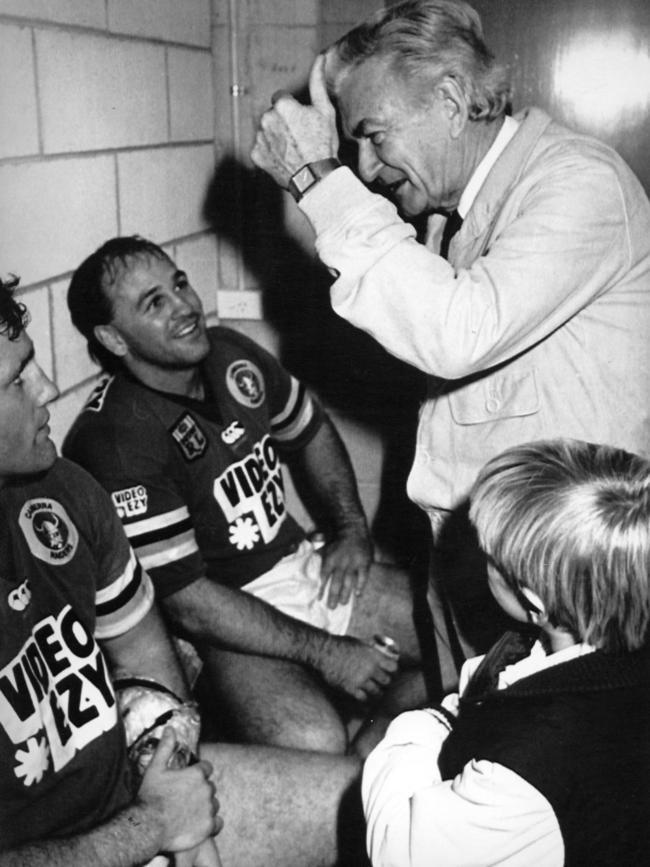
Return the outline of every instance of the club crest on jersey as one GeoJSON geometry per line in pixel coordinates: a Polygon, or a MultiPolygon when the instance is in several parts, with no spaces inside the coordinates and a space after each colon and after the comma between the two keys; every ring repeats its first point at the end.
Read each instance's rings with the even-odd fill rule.
{"type": "Polygon", "coordinates": [[[222,441],[227,445],[232,445],[241,439],[245,434],[245,429],[239,421],[235,420],[224,429],[221,434],[222,441]]]}
{"type": "Polygon", "coordinates": [[[180,448],[186,460],[192,461],[202,456],[206,450],[207,442],[207,438],[196,421],[188,411],[180,417],[171,430],[171,435],[180,448]]]}
{"type": "Polygon", "coordinates": [[[114,506],[121,520],[146,513],[148,506],[148,495],[146,487],[142,485],[139,485],[128,488],[112,492],[111,497],[114,506]]]}
{"type": "Polygon", "coordinates": [[[63,565],[70,562],[77,549],[78,541],[78,531],[64,508],[58,501],[48,498],[28,500],[23,506],[19,518],[19,524],[32,553],[41,560],[52,565],[63,565]]]}
{"type": "Polygon", "coordinates": [[[265,386],[262,374],[258,367],[248,360],[239,360],[230,364],[226,373],[226,382],[230,393],[238,402],[250,408],[258,408],[265,399],[265,386]]]}
{"type": "Polygon", "coordinates": [[[32,594],[29,585],[29,581],[26,579],[23,583],[8,594],[7,601],[10,608],[15,611],[20,612],[26,609],[30,602],[32,594]]]}

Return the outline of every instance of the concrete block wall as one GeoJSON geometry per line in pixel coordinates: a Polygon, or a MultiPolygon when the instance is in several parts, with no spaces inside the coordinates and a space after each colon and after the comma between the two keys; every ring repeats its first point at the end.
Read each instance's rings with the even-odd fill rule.
{"type": "Polygon", "coordinates": [[[41,365],[56,381],[62,397],[52,406],[52,431],[58,444],[98,373],[86,355],[85,346],[69,323],[65,298],[69,277],[79,262],[109,236],[138,232],[163,244],[191,274],[209,312],[216,312],[219,277],[217,246],[202,209],[222,141],[216,134],[212,40],[212,0],[0,0],[0,271],[21,276],[21,296],[32,316],[30,329],[41,365]]]}

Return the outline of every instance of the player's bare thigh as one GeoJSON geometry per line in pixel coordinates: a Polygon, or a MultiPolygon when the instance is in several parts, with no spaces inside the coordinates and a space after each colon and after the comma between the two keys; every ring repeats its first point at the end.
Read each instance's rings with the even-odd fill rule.
{"type": "Polygon", "coordinates": [[[226,729],[238,741],[341,754],[347,750],[347,736],[345,727],[317,677],[300,664],[278,659],[238,653],[210,648],[204,656],[205,669],[214,699],[214,711],[209,706],[206,710],[213,713],[218,727],[220,714],[227,714],[226,729]]]}
{"type": "Polygon", "coordinates": [[[416,663],[422,659],[414,621],[414,598],[411,578],[406,571],[392,565],[376,563],[372,565],[370,575],[361,596],[355,598],[351,620],[346,634],[370,641],[375,634],[388,635],[398,643],[401,658],[403,662],[416,663]]]}
{"type": "Polygon", "coordinates": [[[257,746],[218,744],[202,745],[201,755],[215,767],[213,776],[225,826],[216,840],[224,867],[307,867],[328,867],[339,863],[341,855],[345,855],[345,864],[361,867],[367,863],[364,856],[364,829],[359,792],[360,762],[355,758],[257,746]]]}

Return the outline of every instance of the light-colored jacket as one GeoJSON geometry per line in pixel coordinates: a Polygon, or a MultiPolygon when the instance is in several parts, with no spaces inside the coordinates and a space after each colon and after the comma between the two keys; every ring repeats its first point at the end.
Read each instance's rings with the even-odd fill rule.
{"type": "Polygon", "coordinates": [[[300,203],[317,232],[317,250],[324,263],[339,275],[331,290],[335,311],[376,338],[388,351],[429,374],[429,396],[421,408],[416,454],[408,485],[410,497],[427,509],[452,508],[462,501],[484,461],[509,446],[535,439],[564,436],[609,443],[650,456],[650,203],[637,178],[614,151],[598,141],[562,128],[537,108],[519,115],[520,127],[490,171],[450,249],[450,263],[436,255],[444,216],[431,217],[427,245],[416,242],[412,227],[401,220],[392,204],[367,190],[347,168],[338,169],[317,185],[300,203]]]}

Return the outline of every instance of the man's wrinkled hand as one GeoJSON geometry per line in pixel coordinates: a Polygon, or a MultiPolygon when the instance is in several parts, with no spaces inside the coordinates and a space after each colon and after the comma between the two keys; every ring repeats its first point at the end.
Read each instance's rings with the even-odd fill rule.
{"type": "Polygon", "coordinates": [[[328,97],[325,82],[325,55],[319,55],[315,62],[310,75],[310,88],[311,106],[304,106],[288,93],[281,92],[274,95],[271,108],[265,112],[261,119],[251,157],[256,166],[264,170],[282,187],[286,189],[292,176],[307,163],[336,156],[338,151],[338,139],[335,110],[328,97]]]}
{"type": "Polygon", "coordinates": [[[342,636],[332,636],[323,651],[322,658],[318,667],[325,680],[332,686],[340,689],[360,701],[365,702],[380,695],[390,683],[398,667],[398,660],[386,655],[371,645],[350,637],[342,636]]]}
{"type": "Polygon", "coordinates": [[[346,528],[320,550],[322,561],[320,598],[327,592],[327,606],[332,609],[349,601],[351,594],[360,595],[368,579],[373,557],[372,543],[366,528],[346,528]]]}

